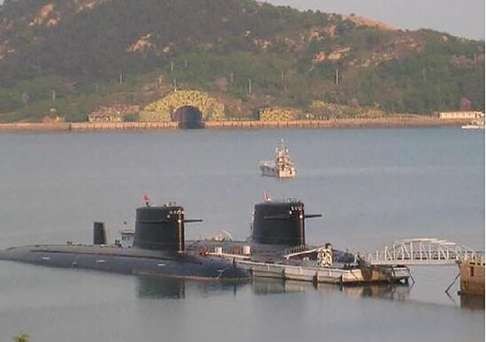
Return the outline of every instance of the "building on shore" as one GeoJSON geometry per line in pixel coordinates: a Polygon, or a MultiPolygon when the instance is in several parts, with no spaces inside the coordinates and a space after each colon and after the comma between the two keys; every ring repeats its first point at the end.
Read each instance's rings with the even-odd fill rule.
{"type": "Polygon", "coordinates": [[[120,122],[124,121],[124,117],[131,114],[137,114],[140,110],[139,106],[125,105],[113,105],[115,106],[103,107],[103,106],[88,115],[88,122],[120,122]]]}
{"type": "Polygon", "coordinates": [[[483,113],[479,111],[457,111],[455,112],[439,112],[438,115],[439,119],[448,120],[471,120],[480,119],[484,117],[484,113],[483,113]]]}
{"type": "Polygon", "coordinates": [[[59,115],[56,109],[57,108],[52,108],[48,111],[50,112],[42,118],[41,122],[45,124],[50,124],[63,123],[65,122],[65,118],[59,115]]]}
{"type": "Polygon", "coordinates": [[[42,123],[47,124],[63,123],[65,122],[65,118],[58,115],[47,115],[43,117],[41,121],[42,123]]]}

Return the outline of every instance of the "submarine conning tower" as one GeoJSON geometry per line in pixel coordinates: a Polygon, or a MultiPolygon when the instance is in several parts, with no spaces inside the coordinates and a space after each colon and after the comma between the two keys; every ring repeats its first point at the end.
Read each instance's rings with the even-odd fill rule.
{"type": "Polygon", "coordinates": [[[93,229],[93,244],[96,245],[103,245],[107,244],[107,238],[106,233],[105,226],[103,222],[94,222],[93,229]]]}
{"type": "Polygon", "coordinates": [[[156,250],[160,250],[181,253],[185,251],[185,236],[184,227],[185,223],[196,222],[201,222],[201,220],[185,220],[184,215],[184,209],[180,206],[169,205],[167,206],[154,207],[148,206],[136,209],[136,221],[135,228],[134,247],[138,248],[156,250]]]}
{"type": "Polygon", "coordinates": [[[254,219],[252,227],[252,240],[257,243],[263,244],[296,246],[301,246],[305,245],[305,218],[320,217],[323,215],[305,215],[304,210],[304,203],[296,200],[290,200],[288,201],[267,201],[255,205],[254,214],[254,219]]]}

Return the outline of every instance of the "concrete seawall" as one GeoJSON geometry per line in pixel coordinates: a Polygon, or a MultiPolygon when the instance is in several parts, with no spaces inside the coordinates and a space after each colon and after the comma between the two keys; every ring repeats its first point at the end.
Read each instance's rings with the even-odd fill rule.
{"type": "Polygon", "coordinates": [[[94,122],[90,123],[86,122],[80,123],[16,123],[0,124],[0,132],[5,131],[28,131],[40,132],[45,131],[113,131],[136,130],[157,130],[176,129],[178,128],[178,124],[174,122],[94,122]]]}
{"type": "Polygon", "coordinates": [[[383,128],[428,127],[460,126],[469,122],[466,120],[443,120],[433,117],[411,116],[395,117],[370,118],[336,119],[324,120],[306,120],[284,121],[210,121],[205,123],[206,128],[212,129],[231,128],[237,129],[241,128],[245,129],[258,128],[383,128]]]}
{"type": "Polygon", "coordinates": [[[107,122],[93,122],[89,123],[71,123],[71,130],[76,131],[104,130],[147,130],[178,129],[178,122],[117,122],[113,123],[107,122]]]}
{"type": "MultiPolygon", "coordinates": [[[[377,118],[332,119],[328,120],[307,120],[285,121],[211,121],[205,122],[205,127],[209,129],[255,129],[274,128],[278,129],[289,128],[388,128],[460,126],[468,123],[468,120],[445,120],[434,117],[422,116],[396,116],[377,118]]],[[[37,132],[60,131],[116,131],[139,130],[171,130],[178,129],[178,124],[174,122],[84,122],[80,123],[14,123],[0,124],[0,132],[37,132]]]]}
{"type": "Polygon", "coordinates": [[[0,125],[0,132],[12,132],[21,131],[19,132],[26,131],[26,132],[33,131],[70,131],[71,123],[54,123],[50,124],[44,123],[5,123],[0,125]]]}

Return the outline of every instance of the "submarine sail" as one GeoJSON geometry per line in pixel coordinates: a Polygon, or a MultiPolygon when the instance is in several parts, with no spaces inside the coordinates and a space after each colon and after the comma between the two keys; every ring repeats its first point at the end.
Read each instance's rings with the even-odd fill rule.
{"type": "Polygon", "coordinates": [[[253,242],[262,244],[294,246],[303,246],[306,244],[305,235],[305,219],[322,216],[321,214],[309,215],[305,215],[304,210],[304,202],[292,200],[287,202],[283,201],[267,201],[255,205],[254,212],[254,219],[252,227],[252,238],[253,242]]]}

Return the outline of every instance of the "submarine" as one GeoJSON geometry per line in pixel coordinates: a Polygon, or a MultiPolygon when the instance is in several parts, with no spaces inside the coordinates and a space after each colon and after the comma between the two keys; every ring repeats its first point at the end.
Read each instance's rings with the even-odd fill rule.
{"type": "Polygon", "coordinates": [[[45,266],[75,269],[84,269],[125,274],[164,276],[185,279],[210,280],[243,280],[248,278],[248,272],[240,268],[233,262],[208,256],[202,256],[197,253],[190,253],[185,246],[185,224],[203,221],[198,219],[186,219],[184,215],[184,208],[172,204],[160,206],[150,206],[147,200],[146,206],[136,209],[136,217],[133,247],[123,248],[120,244],[108,245],[106,239],[106,232],[103,223],[97,222],[93,225],[93,245],[74,244],[70,242],[64,245],[38,245],[18,247],[13,247],[0,251],[0,260],[13,261],[45,266]]]}
{"type": "MultiPolygon", "coordinates": [[[[301,258],[306,258],[317,261],[318,253],[316,247],[308,245],[306,241],[306,220],[316,218],[321,218],[323,214],[306,214],[304,204],[301,200],[291,199],[274,201],[268,199],[254,205],[253,217],[250,235],[246,241],[204,241],[191,243],[191,248],[199,248],[203,253],[220,247],[232,255],[246,254],[253,262],[288,262],[285,258],[288,254],[298,253],[301,258]],[[247,252],[242,251],[246,248],[247,252]]],[[[338,263],[351,263],[355,261],[354,254],[334,249],[330,244],[326,244],[332,251],[332,261],[338,263]]],[[[301,264],[302,260],[293,260],[301,264]]],[[[220,253],[208,253],[211,255],[220,253]]]]}
{"type": "Polygon", "coordinates": [[[359,255],[336,249],[330,243],[314,246],[306,244],[305,225],[307,219],[321,217],[321,214],[305,215],[304,203],[293,199],[274,202],[267,198],[266,202],[255,204],[251,234],[247,241],[231,242],[213,240],[206,243],[205,249],[208,256],[218,256],[222,259],[231,260],[241,267],[248,270],[253,278],[270,278],[311,282],[316,286],[321,283],[336,284],[340,286],[348,285],[389,284],[407,284],[410,277],[410,271],[404,266],[382,266],[370,264],[359,255]]]}
{"type": "MultiPolygon", "coordinates": [[[[251,241],[258,246],[270,245],[274,248],[282,250],[287,254],[303,252],[307,250],[312,250],[312,252],[300,254],[301,256],[311,259],[317,259],[317,252],[314,246],[308,245],[306,241],[306,230],[305,226],[306,220],[314,218],[322,218],[323,214],[305,214],[304,202],[294,199],[290,199],[286,201],[275,201],[267,200],[261,203],[255,204],[253,219],[251,241]]],[[[353,262],[355,258],[353,254],[338,250],[332,248],[331,244],[327,243],[326,245],[332,252],[332,260],[337,263],[349,263],[353,262]]]]}

